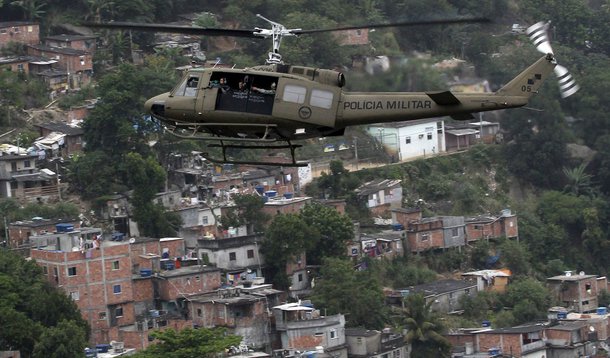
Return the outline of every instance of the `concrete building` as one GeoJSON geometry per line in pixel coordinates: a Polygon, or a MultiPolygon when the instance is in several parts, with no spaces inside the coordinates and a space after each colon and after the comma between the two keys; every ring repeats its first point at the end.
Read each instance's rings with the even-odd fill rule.
{"type": "Polygon", "coordinates": [[[62,34],[60,35],[49,36],[44,38],[44,42],[45,46],[51,47],[62,48],[69,48],[86,52],[94,54],[96,49],[96,45],[97,36],[72,35],[62,34]]]}
{"type": "Polygon", "coordinates": [[[279,305],[283,296],[283,292],[273,289],[270,284],[254,284],[250,282],[234,286],[223,286],[214,292],[190,297],[189,302],[193,315],[193,324],[202,327],[227,327],[231,333],[243,337],[242,343],[252,349],[270,351],[271,347],[272,319],[270,315],[270,308],[274,306],[279,305]]]}
{"type": "Polygon", "coordinates": [[[259,253],[259,244],[263,237],[259,235],[251,235],[249,236],[243,236],[218,239],[212,239],[202,238],[197,241],[197,255],[203,263],[215,266],[223,271],[223,278],[227,284],[238,284],[245,279],[250,279],[263,276],[261,267],[265,264],[263,258],[259,253]]]}
{"type": "Polygon", "coordinates": [[[607,290],[608,287],[606,277],[599,278],[595,275],[588,275],[583,272],[576,274],[570,271],[567,271],[562,275],[547,278],[547,286],[553,294],[555,299],[559,301],[563,307],[576,312],[583,313],[596,311],[598,307],[598,299],[597,297],[601,290],[607,290]]]}
{"type": "Polygon", "coordinates": [[[477,271],[467,272],[462,274],[463,280],[476,283],[477,287],[477,291],[481,292],[486,291],[501,292],[505,292],[511,275],[509,270],[479,270],[477,271]]]}
{"type": "Polygon", "coordinates": [[[401,180],[377,179],[366,183],[357,188],[355,192],[360,199],[365,201],[366,205],[373,215],[380,215],[393,209],[401,207],[403,197],[402,192],[401,180]]]}
{"type": "Polygon", "coordinates": [[[405,358],[409,357],[409,353],[408,346],[405,342],[403,335],[384,330],[383,332],[361,328],[346,328],[345,333],[348,352],[348,358],[405,358]]]}
{"type": "Polygon", "coordinates": [[[68,219],[65,220],[57,219],[32,218],[32,220],[20,221],[13,222],[8,225],[8,247],[15,249],[21,247],[26,248],[25,256],[29,256],[29,249],[31,245],[30,237],[43,234],[57,232],[57,224],[68,224],[77,230],[80,226],[80,221],[68,219]]]}
{"type": "Polygon", "coordinates": [[[456,311],[461,309],[460,302],[460,297],[467,295],[474,295],[477,291],[477,287],[476,283],[468,282],[460,280],[445,279],[443,280],[439,280],[424,284],[409,287],[405,289],[398,290],[407,294],[408,295],[418,293],[423,295],[427,303],[433,302],[431,309],[436,312],[445,313],[456,311]]]}
{"type": "Polygon", "coordinates": [[[57,179],[55,172],[45,169],[37,169],[36,164],[37,154],[17,153],[19,154],[8,154],[0,155],[0,197],[5,198],[13,198],[28,201],[34,201],[38,199],[41,201],[51,198],[58,198],[60,194],[57,179]]]}
{"type": "Polygon", "coordinates": [[[311,304],[302,302],[295,302],[272,307],[273,315],[275,318],[275,328],[279,335],[282,349],[286,350],[311,351],[317,352],[315,357],[324,358],[347,358],[347,346],[345,338],[345,320],[344,316],[340,314],[329,316],[322,316],[311,304]]]}
{"type": "Polygon", "coordinates": [[[392,123],[372,126],[368,128],[368,132],[373,138],[377,138],[386,151],[392,155],[396,161],[406,161],[415,158],[429,156],[444,152],[446,151],[445,144],[444,122],[437,118],[431,118],[405,122],[392,123]]]}

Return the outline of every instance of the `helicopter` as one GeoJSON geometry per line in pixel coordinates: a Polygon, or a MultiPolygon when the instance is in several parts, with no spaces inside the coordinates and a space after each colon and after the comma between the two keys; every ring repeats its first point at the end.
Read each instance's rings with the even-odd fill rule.
{"type": "Polygon", "coordinates": [[[528,28],[526,32],[543,56],[494,93],[472,93],[444,91],[410,92],[348,92],[343,89],[346,83],[345,74],[336,70],[284,64],[279,51],[283,37],[298,36],[321,32],[342,31],[355,29],[482,22],[489,20],[477,18],[438,20],[306,30],[287,28],[258,14],[257,16],[271,25],[271,29],[224,29],[122,22],[86,25],[96,28],[178,33],[194,35],[272,38],[272,47],[265,64],[241,69],[213,67],[189,69],[171,91],[156,96],[146,101],[145,108],[151,116],[161,122],[165,129],[178,137],[216,141],[208,146],[222,148],[222,159],[207,157],[211,162],[292,166],[307,166],[307,162],[297,161],[294,151],[302,145],[293,143],[298,140],[343,135],[347,127],[361,125],[447,116],[457,120],[474,119],[473,113],[514,108],[525,106],[553,71],[558,76],[562,97],[568,97],[580,89],[566,69],[558,65],[550,45],[547,33],[549,23],[540,22],[528,28]],[[240,161],[229,158],[226,151],[231,148],[258,149],[290,149],[291,161],[282,163],[240,161]]]}

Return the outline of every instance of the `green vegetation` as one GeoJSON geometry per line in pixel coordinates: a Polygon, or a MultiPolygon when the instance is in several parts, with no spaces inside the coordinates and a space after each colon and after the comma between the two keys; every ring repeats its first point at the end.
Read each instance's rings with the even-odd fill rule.
{"type": "Polygon", "coordinates": [[[59,289],[55,288],[43,277],[41,268],[34,261],[27,261],[11,252],[0,248],[0,327],[0,350],[20,350],[22,357],[29,358],[80,356],[85,348],[88,336],[89,328],[86,322],[82,318],[80,312],[74,302],[59,289]]]}
{"type": "Polygon", "coordinates": [[[135,358],[162,358],[170,356],[177,358],[210,358],[217,357],[219,353],[224,353],[226,349],[232,346],[238,346],[242,339],[241,337],[228,334],[227,329],[223,328],[216,328],[212,329],[202,328],[198,329],[186,328],[179,331],[170,328],[162,331],[155,331],[150,334],[157,341],[144,350],[132,356],[135,358]]]}

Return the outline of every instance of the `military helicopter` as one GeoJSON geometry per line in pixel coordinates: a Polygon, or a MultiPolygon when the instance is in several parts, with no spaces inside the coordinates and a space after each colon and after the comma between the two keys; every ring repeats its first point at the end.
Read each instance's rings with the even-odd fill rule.
{"type": "Polygon", "coordinates": [[[307,30],[286,28],[282,25],[257,15],[271,25],[271,29],[223,29],[150,24],[118,23],[86,24],[91,27],[215,36],[228,36],[254,38],[271,38],[273,46],[265,65],[240,69],[230,68],[194,68],[189,70],[172,90],[149,99],[145,105],[148,112],[163,124],[166,130],[179,137],[216,141],[211,147],[222,147],[222,159],[206,158],[223,163],[301,166],[308,164],[295,159],[295,149],[301,146],[292,141],[319,137],[340,136],[350,126],[448,116],[460,120],[473,119],[473,113],[498,110],[525,106],[554,69],[559,78],[562,96],[566,97],[578,91],[578,86],[565,68],[558,66],[547,38],[548,23],[537,23],[526,30],[543,56],[494,93],[469,93],[445,91],[415,92],[347,92],[343,90],[346,80],[342,71],[284,64],[279,51],[282,38],[324,32],[368,28],[467,23],[488,21],[484,19],[453,19],[307,30]],[[289,149],[293,158],[289,163],[235,161],[226,156],[228,148],[269,149],[289,149]]]}

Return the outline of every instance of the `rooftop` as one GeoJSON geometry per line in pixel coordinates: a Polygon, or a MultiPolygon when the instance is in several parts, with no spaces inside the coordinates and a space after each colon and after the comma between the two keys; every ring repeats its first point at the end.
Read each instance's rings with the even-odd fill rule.
{"type": "Polygon", "coordinates": [[[435,295],[447,293],[463,289],[472,288],[476,289],[476,283],[458,280],[448,279],[440,280],[429,283],[409,287],[408,290],[411,293],[422,293],[426,296],[431,295],[435,295]]]}

